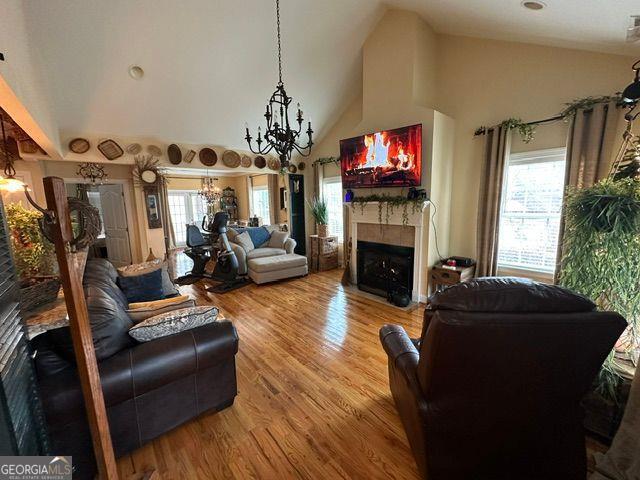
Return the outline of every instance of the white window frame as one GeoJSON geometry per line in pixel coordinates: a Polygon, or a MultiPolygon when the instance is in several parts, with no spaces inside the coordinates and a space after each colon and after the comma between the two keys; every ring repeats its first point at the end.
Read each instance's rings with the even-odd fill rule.
{"type": "Polygon", "coordinates": [[[251,195],[251,208],[252,216],[256,216],[260,218],[263,225],[269,225],[275,222],[271,218],[271,211],[270,202],[269,189],[267,185],[260,185],[258,186],[252,186],[251,195]],[[266,192],[267,205],[266,217],[255,210],[256,206],[253,196],[256,191],[261,192],[266,192]]]}
{"type": "MultiPolygon", "coordinates": [[[[202,219],[196,219],[197,209],[194,201],[198,196],[198,190],[169,190],[168,193],[169,196],[174,195],[180,195],[184,196],[185,200],[185,207],[186,211],[187,219],[191,218],[191,219],[195,225],[200,226],[202,219]]],[[[176,238],[176,246],[186,246],[186,237],[184,240],[176,238]]],[[[205,214],[206,212],[206,204],[205,206],[205,214]]],[[[175,224],[174,229],[175,231],[175,224]]]]}
{"type": "MultiPolygon", "coordinates": [[[[340,176],[335,176],[333,177],[324,177],[322,180],[322,198],[326,199],[326,191],[325,187],[330,184],[340,184],[340,200],[342,200],[342,180],[340,176]]],[[[340,221],[342,224],[342,233],[338,232],[334,232],[330,230],[329,234],[333,236],[333,235],[337,235],[338,239],[338,243],[343,243],[344,239],[344,220],[342,208],[339,214],[340,221]]]]}
{"type": "MultiPolygon", "coordinates": [[[[555,162],[561,157],[566,160],[566,147],[559,147],[523,152],[511,153],[506,161],[503,179],[500,212],[498,223],[500,225],[504,211],[506,200],[506,193],[509,177],[509,167],[513,165],[539,164],[546,162],[555,162]]],[[[546,270],[530,268],[506,264],[498,264],[498,275],[513,276],[520,276],[544,282],[551,282],[554,278],[554,272],[550,272],[546,270]]]]}

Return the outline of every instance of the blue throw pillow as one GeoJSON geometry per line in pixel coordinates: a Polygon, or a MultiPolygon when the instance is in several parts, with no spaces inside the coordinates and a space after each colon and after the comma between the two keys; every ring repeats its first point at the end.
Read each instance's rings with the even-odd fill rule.
{"type": "Polygon", "coordinates": [[[271,234],[268,229],[263,226],[261,227],[249,227],[247,230],[255,247],[257,248],[269,240],[271,234]]]}
{"type": "Polygon", "coordinates": [[[164,298],[164,294],[162,280],[162,269],[158,269],[152,272],[136,276],[118,277],[118,285],[124,293],[129,303],[159,300],[164,298]]]}

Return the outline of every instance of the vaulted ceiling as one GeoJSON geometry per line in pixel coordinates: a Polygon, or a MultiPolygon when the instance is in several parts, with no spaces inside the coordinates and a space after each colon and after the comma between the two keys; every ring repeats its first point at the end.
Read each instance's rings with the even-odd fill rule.
{"type": "MultiPolygon", "coordinates": [[[[185,143],[206,143],[243,148],[244,121],[256,127],[260,122],[265,103],[276,84],[274,1],[265,0],[27,0],[26,13],[32,46],[38,50],[53,98],[54,114],[61,132],[150,137],[185,143]],[[140,65],[146,73],[140,81],[127,75],[130,65],[140,65]]],[[[330,126],[342,107],[359,93],[361,78],[361,47],[369,32],[388,7],[410,9],[422,15],[438,32],[519,41],[624,54],[640,54],[640,43],[625,44],[625,32],[631,14],[640,14],[638,0],[544,0],[548,7],[538,13],[524,9],[517,0],[304,0],[281,0],[283,39],[284,80],[289,94],[302,103],[319,133],[330,126]]]]}

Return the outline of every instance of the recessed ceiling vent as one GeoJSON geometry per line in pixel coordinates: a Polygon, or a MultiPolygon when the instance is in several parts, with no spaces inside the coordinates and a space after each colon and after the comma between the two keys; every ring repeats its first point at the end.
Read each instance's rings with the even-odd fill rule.
{"type": "Polygon", "coordinates": [[[640,15],[631,15],[631,26],[627,30],[626,41],[630,43],[635,42],[640,40],[640,15]]]}

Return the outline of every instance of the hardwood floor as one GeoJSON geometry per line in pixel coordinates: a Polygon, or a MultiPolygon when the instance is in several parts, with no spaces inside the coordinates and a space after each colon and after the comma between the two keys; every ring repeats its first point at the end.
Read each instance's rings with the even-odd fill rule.
{"type": "Polygon", "coordinates": [[[377,478],[410,479],[419,477],[389,390],[386,356],[378,340],[378,329],[386,323],[399,323],[413,336],[420,334],[422,309],[406,312],[344,290],[340,284],[341,269],[293,280],[260,286],[251,285],[223,295],[207,293],[202,283],[181,288],[183,292],[193,295],[199,304],[213,303],[236,327],[241,341],[237,361],[238,395],[233,406],[219,413],[205,415],[169,433],[118,461],[121,478],[138,475],[154,467],[163,479],[290,478],[321,479],[346,478],[377,478]]]}

